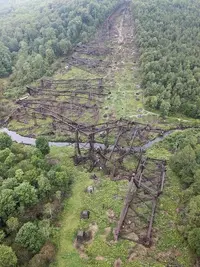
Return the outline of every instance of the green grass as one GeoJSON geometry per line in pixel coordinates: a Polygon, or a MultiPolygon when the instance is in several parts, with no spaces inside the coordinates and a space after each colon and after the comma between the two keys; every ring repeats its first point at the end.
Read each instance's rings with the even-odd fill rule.
{"type": "Polygon", "coordinates": [[[157,144],[156,144],[151,148],[147,150],[146,155],[151,158],[163,159],[168,160],[169,160],[170,156],[171,158],[171,153],[166,149],[160,145],[160,143],[159,143],[157,144]]]}
{"type": "Polygon", "coordinates": [[[41,135],[50,130],[51,130],[51,124],[53,120],[50,118],[48,118],[44,120],[42,119],[37,119],[37,126],[34,126],[34,120],[32,119],[27,120],[27,123],[25,123],[26,119],[24,119],[24,123],[20,121],[19,123],[17,120],[11,120],[9,123],[8,128],[11,130],[16,131],[20,130],[19,133],[23,136],[37,135],[41,135]],[[30,126],[33,129],[29,129],[30,126]]]}
{"type": "Polygon", "coordinates": [[[136,90],[136,81],[134,80],[132,71],[130,68],[126,67],[123,71],[117,72],[115,75],[115,81],[116,83],[115,88],[111,89],[111,95],[106,99],[104,103],[104,107],[108,107],[108,109],[105,113],[112,113],[118,120],[120,117],[127,118],[132,118],[138,114],[139,114],[138,109],[142,109],[144,108],[142,102],[141,95],[140,97],[140,101],[136,101],[136,95],[135,95],[138,90],[137,88],[136,90]]]}
{"type": "Polygon", "coordinates": [[[167,179],[163,195],[161,196],[159,205],[159,209],[156,216],[155,224],[155,228],[157,228],[159,232],[159,238],[158,242],[156,246],[156,253],[162,253],[161,259],[166,263],[169,259],[169,255],[176,255],[176,261],[181,264],[185,267],[189,267],[193,266],[193,260],[186,243],[177,229],[178,223],[178,215],[177,210],[179,206],[179,197],[181,190],[181,188],[177,177],[173,174],[171,170],[168,170],[167,175],[167,179]]]}
{"type": "MultiPolygon", "coordinates": [[[[95,266],[102,267],[108,267],[113,266],[114,261],[119,257],[123,262],[122,266],[133,267],[164,267],[169,260],[169,252],[172,256],[176,255],[177,262],[182,264],[183,267],[191,267],[192,258],[187,247],[177,229],[177,212],[180,188],[178,180],[169,169],[168,171],[164,194],[161,196],[155,221],[154,229],[156,230],[157,242],[153,248],[148,251],[148,256],[140,257],[131,262],[128,262],[128,256],[130,249],[134,252],[135,243],[120,239],[117,243],[113,242],[113,230],[116,226],[123,203],[123,197],[125,196],[127,188],[127,181],[114,182],[100,173],[95,172],[100,179],[97,183],[89,179],[89,174],[84,172],[83,169],[73,167],[76,174],[76,179],[73,185],[72,195],[70,199],[66,200],[65,207],[61,220],[61,226],[57,242],[58,249],[56,261],[52,266],[57,267],[91,267],[95,266]],[[81,258],[78,252],[74,247],[73,243],[75,239],[76,234],[79,229],[88,230],[93,223],[98,226],[93,242],[85,246],[85,253],[88,258],[81,258]],[[80,214],[82,210],[90,210],[91,214],[89,220],[80,220],[80,214]],[[95,190],[94,194],[88,194],[84,192],[87,186],[92,184],[94,182],[95,190]],[[111,209],[115,215],[115,219],[110,222],[107,213],[111,209]],[[111,232],[106,236],[104,230],[109,227],[111,232]],[[103,257],[103,260],[96,260],[97,255],[103,257]]],[[[73,150],[66,150],[66,148],[53,148],[52,153],[62,159],[66,157],[66,151],[71,151],[67,156],[66,164],[73,164],[69,161],[69,157],[73,154],[73,150]]],[[[156,153],[152,148],[152,153],[156,153]]]]}
{"type": "Polygon", "coordinates": [[[73,266],[79,266],[75,264],[79,263],[79,256],[73,246],[73,241],[75,237],[75,234],[78,229],[80,214],[80,212],[83,206],[82,200],[84,192],[85,187],[91,184],[91,180],[88,179],[88,174],[82,173],[78,173],[77,178],[74,183],[72,193],[72,197],[66,201],[65,205],[65,209],[62,215],[61,224],[60,238],[58,244],[58,249],[56,261],[56,266],[62,267],[73,266]]]}
{"type": "Polygon", "coordinates": [[[84,70],[76,67],[72,67],[68,72],[64,73],[58,73],[53,76],[54,79],[88,79],[97,78],[98,76],[99,75],[95,75],[84,70]]]}
{"type": "MultiPolygon", "coordinates": [[[[157,254],[162,263],[168,263],[170,258],[175,257],[177,262],[183,265],[180,265],[184,267],[189,267],[193,266],[193,258],[188,247],[186,243],[177,229],[178,227],[178,213],[179,203],[181,188],[178,178],[174,174],[168,166],[165,184],[164,191],[159,200],[159,204],[157,210],[154,227],[156,230],[156,235],[158,239],[155,249],[150,255],[154,258],[157,254]]],[[[158,144],[154,145],[151,149],[148,150],[146,154],[150,157],[161,159],[169,160],[171,154],[168,149],[169,149],[169,141],[171,141],[171,137],[167,137],[166,139],[158,144]]],[[[175,136],[181,133],[177,133],[172,134],[175,136]]]]}
{"type": "Polygon", "coordinates": [[[55,266],[63,267],[70,266],[70,267],[77,266],[79,260],[79,256],[73,246],[73,241],[77,230],[79,225],[80,212],[83,206],[83,198],[85,194],[84,189],[92,183],[92,179],[89,179],[89,174],[83,170],[79,170],[75,167],[73,165],[72,159],[70,158],[73,154],[73,149],[67,148],[61,148],[51,147],[51,155],[52,155],[60,160],[65,162],[68,166],[70,165],[74,170],[76,178],[73,185],[72,194],[70,198],[65,201],[65,207],[60,221],[61,225],[61,228],[59,232],[59,236],[57,238],[57,244],[58,248],[55,266]]]}
{"type": "Polygon", "coordinates": [[[107,210],[112,208],[117,215],[119,215],[123,202],[120,198],[115,200],[115,197],[121,195],[123,197],[125,188],[124,185],[125,182],[117,183],[111,181],[106,177],[101,177],[102,182],[98,185],[94,194],[88,194],[83,191],[93,182],[87,173],[80,172],[73,186],[72,196],[65,204],[65,210],[62,216],[61,223],[62,225],[59,236],[57,259],[54,266],[64,267],[87,266],[109,266],[118,257],[120,250],[124,254],[123,258],[127,256],[127,241],[123,241],[114,245],[113,247],[108,246],[101,236],[104,232],[105,228],[109,226],[108,217],[106,213],[107,210]],[[96,222],[98,226],[98,231],[94,242],[86,248],[86,252],[89,256],[89,260],[81,259],[78,253],[73,246],[73,242],[75,238],[75,235],[78,229],[88,229],[89,225],[94,222],[96,222]],[[91,215],[89,221],[80,221],[80,213],[83,209],[87,209],[91,211],[91,215]],[[95,261],[96,256],[100,255],[103,256],[107,255],[106,260],[102,262],[95,261]],[[98,249],[100,245],[101,250],[98,249]]]}

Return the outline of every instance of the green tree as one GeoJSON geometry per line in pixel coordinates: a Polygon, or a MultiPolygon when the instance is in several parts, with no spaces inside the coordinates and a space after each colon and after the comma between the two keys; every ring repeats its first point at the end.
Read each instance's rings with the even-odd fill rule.
{"type": "Polygon", "coordinates": [[[15,177],[18,182],[22,182],[23,181],[23,177],[24,173],[22,169],[17,169],[15,172],[15,177]]]}
{"type": "Polygon", "coordinates": [[[12,64],[11,55],[8,48],[5,46],[4,45],[4,44],[0,42],[0,77],[4,77],[9,75],[11,73],[12,69],[12,64]]]}
{"type": "Polygon", "coordinates": [[[200,193],[200,169],[197,169],[194,175],[194,183],[192,184],[193,192],[195,195],[199,195],[200,193]]]}
{"type": "Polygon", "coordinates": [[[2,230],[0,230],[0,243],[3,243],[3,241],[5,237],[5,232],[2,230]]]}
{"type": "Polygon", "coordinates": [[[172,157],[171,157],[170,161],[170,165],[173,171],[175,171],[179,176],[181,180],[181,182],[187,184],[185,185],[190,185],[194,180],[194,175],[196,168],[196,157],[195,152],[191,146],[189,145],[188,145],[185,147],[180,151],[172,157]]]}
{"type": "Polygon", "coordinates": [[[197,255],[198,256],[200,256],[200,228],[195,228],[191,230],[188,235],[188,242],[191,248],[197,255]]]}
{"type": "Polygon", "coordinates": [[[27,182],[26,181],[22,183],[14,189],[16,196],[18,199],[21,205],[27,206],[36,204],[38,200],[36,192],[36,189],[27,182]]]}
{"type": "Polygon", "coordinates": [[[196,155],[196,160],[199,165],[200,163],[200,144],[196,145],[195,153],[196,155]]]}
{"type": "Polygon", "coordinates": [[[169,102],[163,100],[161,103],[160,108],[161,114],[164,118],[165,117],[169,114],[170,108],[171,107],[169,102]]]}
{"type": "Polygon", "coordinates": [[[0,133],[0,150],[7,149],[5,148],[10,148],[12,144],[12,139],[5,133],[0,133]]]}
{"type": "Polygon", "coordinates": [[[199,217],[200,209],[200,195],[199,195],[192,197],[189,203],[188,208],[188,215],[187,215],[190,226],[195,227],[199,227],[200,225],[200,215],[199,217]]]}
{"type": "Polygon", "coordinates": [[[15,267],[17,264],[17,258],[11,247],[9,247],[4,245],[0,245],[0,266],[3,267],[15,267]]]}
{"type": "Polygon", "coordinates": [[[48,140],[44,137],[38,137],[36,140],[36,148],[38,148],[42,153],[44,155],[48,154],[50,152],[50,148],[48,142],[48,140]]]}
{"type": "Polygon", "coordinates": [[[67,54],[71,48],[71,44],[70,41],[63,39],[61,41],[60,39],[59,45],[62,52],[62,54],[67,54]]]}
{"type": "Polygon", "coordinates": [[[8,178],[4,180],[3,181],[1,189],[12,189],[13,190],[16,186],[20,185],[19,184],[16,178],[8,178]]]}
{"type": "Polygon", "coordinates": [[[73,177],[72,175],[64,171],[60,171],[62,172],[56,172],[56,176],[55,180],[52,181],[52,182],[56,187],[61,188],[65,191],[67,191],[69,188],[70,183],[72,183],[73,177]]]}
{"type": "Polygon", "coordinates": [[[31,222],[27,222],[22,226],[16,236],[16,237],[15,241],[20,244],[24,247],[35,253],[35,252],[39,252],[40,248],[41,248],[45,241],[45,239],[44,237],[39,230],[39,229],[36,225],[31,222]]]}
{"type": "Polygon", "coordinates": [[[19,226],[19,222],[18,218],[14,217],[10,217],[6,222],[6,224],[10,232],[17,231],[19,226]]]}
{"type": "Polygon", "coordinates": [[[171,108],[173,112],[174,112],[178,111],[181,105],[181,103],[180,96],[178,95],[176,96],[174,96],[171,100],[171,108]]]}
{"type": "Polygon", "coordinates": [[[49,179],[43,175],[40,175],[38,178],[38,186],[39,186],[38,190],[41,197],[45,197],[48,192],[50,192],[51,188],[51,185],[49,179]]]}
{"type": "Polygon", "coordinates": [[[48,63],[51,64],[52,64],[55,58],[55,56],[54,52],[52,48],[48,48],[48,50],[47,48],[45,54],[46,52],[46,58],[48,63]]]}
{"type": "Polygon", "coordinates": [[[148,98],[147,105],[152,108],[155,109],[157,108],[158,104],[158,100],[156,96],[152,96],[148,98]]]}
{"type": "Polygon", "coordinates": [[[14,153],[11,152],[7,158],[6,159],[4,163],[6,165],[10,168],[15,165],[15,164],[17,160],[17,159],[14,153]]]}
{"type": "Polygon", "coordinates": [[[5,160],[11,152],[9,148],[8,148],[1,150],[1,147],[0,150],[0,162],[4,162],[5,160]]]}
{"type": "Polygon", "coordinates": [[[16,204],[14,196],[14,191],[10,189],[4,189],[0,191],[0,213],[2,217],[6,218],[10,215],[14,213],[16,205],[16,204]]]}

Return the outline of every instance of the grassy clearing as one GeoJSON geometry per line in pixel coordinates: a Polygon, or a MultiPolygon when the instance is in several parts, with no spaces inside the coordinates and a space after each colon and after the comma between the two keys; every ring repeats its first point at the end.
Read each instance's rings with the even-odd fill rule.
{"type": "Polygon", "coordinates": [[[159,142],[158,144],[156,144],[151,148],[147,150],[146,155],[151,158],[155,158],[160,159],[169,160],[169,159],[171,155],[171,154],[166,148],[161,146],[159,142]]]}
{"type": "Polygon", "coordinates": [[[24,122],[20,121],[20,122],[15,120],[11,120],[8,126],[9,129],[15,131],[19,131],[19,133],[23,136],[30,136],[30,135],[34,136],[41,135],[47,133],[51,130],[51,124],[53,120],[50,118],[48,118],[44,120],[42,119],[37,119],[37,126],[35,125],[35,121],[32,119],[27,120],[29,121],[24,120],[24,122]]]}
{"type": "Polygon", "coordinates": [[[87,79],[98,78],[98,75],[93,74],[88,72],[87,71],[76,67],[72,67],[68,72],[64,73],[58,73],[53,76],[54,79],[87,79]]]}
{"type": "MultiPolygon", "coordinates": [[[[168,171],[164,194],[161,196],[158,209],[156,216],[154,229],[156,230],[154,244],[153,248],[147,249],[147,255],[142,255],[131,262],[128,261],[129,251],[137,250],[136,244],[132,242],[121,240],[117,243],[113,242],[113,232],[123,204],[123,199],[127,189],[127,181],[114,182],[100,173],[96,173],[99,179],[96,183],[89,179],[89,174],[82,169],[73,167],[77,177],[74,183],[71,198],[66,200],[65,209],[61,218],[61,226],[57,240],[58,250],[56,261],[51,267],[91,267],[95,266],[102,267],[111,267],[118,257],[124,262],[122,266],[133,267],[164,267],[168,263],[170,259],[174,259],[184,267],[188,267],[192,266],[192,257],[186,244],[177,230],[178,219],[177,216],[177,210],[179,203],[180,186],[178,180],[169,169],[168,171]],[[77,231],[81,229],[86,230],[90,229],[92,225],[97,225],[97,229],[95,233],[93,241],[84,246],[84,252],[85,258],[80,257],[79,253],[75,248],[73,244],[77,231]],[[80,220],[80,214],[82,210],[90,210],[91,214],[89,220],[80,220]],[[88,194],[84,192],[87,186],[93,184],[96,191],[92,194],[88,194]],[[109,217],[110,212],[113,216],[109,217]]],[[[67,164],[72,164],[69,158],[73,151],[65,148],[53,148],[51,153],[58,156],[61,159],[65,159],[67,164]],[[69,153],[66,157],[66,150],[69,153]]],[[[158,158],[169,158],[169,152],[162,153],[166,144],[161,143],[160,148],[152,148],[151,153],[147,156],[156,154],[158,158]]]]}
{"type": "Polygon", "coordinates": [[[84,189],[93,182],[88,176],[88,174],[81,173],[77,178],[74,184],[71,198],[66,201],[65,209],[61,221],[62,226],[59,234],[60,238],[58,244],[57,262],[52,266],[66,267],[81,266],[79,267],[92,266],[109,266],[121,254],[123,259],[127,256],[128,242],[126,241],[122,241],[112,246],[108,245],[105,241],[104,232],[107,226],[113,227],[114,226],[113,222],[109,222],[107,211],[112,208],[113,212],[118,216],[123,203],[122,198],[125,188],[125,182],[115,183],[111,181],[106,177],[100,177],[101,181],[96,184],[96,189],[93,195],[88,194],[84,192],[84,189]],[[78,229],[88,229],[90,224],[96,222],[98,226],[98,230],[96,234],[94,242],[93,242],[85,248],[85,251],[89,257],[89,259],[84,259],[80,257],[73,245],[73,240],[75,239],[75,235],[78,229]],[[91,211],[90,219],[86,221],[80,220],[80,213],[83,209],[87,209],[91,211]],[[98,261],[94,259],[98,256],[106,257],[104,261],[98,261]]]}
{"type": "Polygon", "coordinates": [[[79,256],[75,249],[74,250],[73,243],[74,235],[78,227],[80,211],[83,204],[82,201],[84,193],[84,188],[91,184],[92,180],[89,179],[89,175],[82,170],[78,170],[74,165],[70,157],[73,155],[73,149],[69,148],[61,148],[51,147],[51,155],[55,157],[61,161],[66,163],[66,165],[74,169],[75,174],[76,178],[73,185],[72,193],[72,197],[66,200],[65,205],[64,211],[61,218],[60,223],[61,221],[61,227],[59,233],[56,237],[56,241],[58,248],[57,258],[56,263],[51,266],[67,267],[68,266],[80,266],[76,264],[79,256]],[[67,259],[70,254],[73,260],[73,265],[66,265],[68,261],[67,259]]]}
{"type": "Polygon", "coordinates": [[[131,118],[140,113],[138,110],[143,110],[143,106],[141,96],[141,92],[136,87],[136,80],[134,80],[132,71],[127,65],[126,68],[122,71],[116,73],[115,76],[115,83],[116,81],[115,89],[114,87],[111,91],[111,95],[106,99],[104,103],[104,107],[107,107],[107,113],[109,114],[113,114],[113,115],[117,120],[121,117],[126,118],[131,118]],[[140,97],[135,95],[137,91],[140,95],[140,97]]]}
{"type": "Polygon", "coordinates": [[[79,223],[80,212],[83,206],[82,200],[84,192],[84,188],[91,184],[91,180],[88,179],[88,174],[82,173],[77,173],[77,179],[74,183],[72,193],[72,197],[66,201],[65,206],[65,210],[62,216],[61,223],[61,230],[59,234],[60,236],[58,244],[58,248],[57,259],[55,266],[64,267],[71,266],[69,267],[76,266],[81,266],[77,264],[79,260],[79,256],[73,246],[73,242],[79,223]]]}
{"type": "Polygon", "coordinates": [[[177,211],[179,206],[179,197],[181,189],[178,179],[169,169],[167,175],[167,179],[165,187],[164,193],[160,199],[159,208],[159,212],[157,212],[155,223],[155,228],[157,228],[159,232],[159,238],[156,247],[156,251],[163,262],[169,262],[169,258],[176,259],[177,263],[182,264],[181,266],[188,267],[193,266],[193,260],[191,255],[189,249],[177,229],[178,223],[178,215],[177,211]]]}

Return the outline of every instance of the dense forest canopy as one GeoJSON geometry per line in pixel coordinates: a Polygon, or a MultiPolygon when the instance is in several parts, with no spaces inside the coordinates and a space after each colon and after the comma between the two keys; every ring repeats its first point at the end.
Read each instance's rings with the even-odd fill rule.
{"type": "MultiPolygon", "coordinates": [[[[4,133],[0,133],[0,229],[0,267],[10,267],[16,266],[18,257],[18,267],[29,261],[34,254],[39,252],[52,235],[53,229],[52,222],[56,217],[62,206],[61,201],[70,191],[70,186],[75,176],[72,163],[66,162],[62,163],[57,159],[50,157],[49,152],[49,148],[47,140],[43,137],[36,139],[36,147],[30,147],[19,144],[13,143],[10,137],[4,133]]],[[[50,246],[52,251],[50,258],[52,261],[54,252],[53,246],[49,241],[47,247],[42,249],[47,252],[50,246]]],[[[42,256],[42,266],[45,267],[49,259],[42,256]]],[[[27,266],[39,266],[35,263],[33,257],[33,264],[27,266]]]]}
{"type": "Polygon", "coordinates": [[[185,0],[143,0],[141,1],[133,1],[133,9],[137,32],[137,43],[139,47],[141,56],[140,58],[142,77],[142,84],[145,91],[145,95],[148,96],[147,104],[152,108],[159,109],[163,115],[168,115],[169,112],[180,112],[192,117],[200,118],[200,0],[191,1],[185,0]]]}
{"type": "Polygon", "coordinates": [[[51,75],[57,66],[51,66],[56,58],[67,54],[73,46],[79,42],[87,42],[89,37],[94,34],[98,25],[103,22],[105,18],[120,0],[103,0],[100,2],[96,0],[57,1],[41,1],[35,0],[18,6],[11,12],[7,16],[3,16],[0,20],[0,56],[1,60],[0,69],[0,78],[11,74],[11,92],[16,95],[17,91],[22,91],[22,86],[35,80],[45,75],[51,75]],[[5,57],[1,56],[1,51],[5,51],[5,57]]]}
{"type": "Polygon", "coordinates": [[[178,134],[174,137],[168,138],[171,148],[175,148],[177,152],[172,157],[170,160],[170,167],[176,174],[179,178],[182,186],[182,191],[180,192],[179,217],[179,230],[184,237],[187,241],[191,249],[195,252],[197,256],[200,256],[200,219],[199,215],[200,209],[200,137],[199,133],[189,132],[190,133],[186,133],[178,134]]]}

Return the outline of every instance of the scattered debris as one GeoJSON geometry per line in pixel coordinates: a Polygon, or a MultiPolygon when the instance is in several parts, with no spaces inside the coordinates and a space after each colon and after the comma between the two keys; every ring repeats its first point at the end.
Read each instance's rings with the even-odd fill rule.
{"type": "Polygon", "coordinates": [[[81,244],[82,243],[87,242],[91,239],[92,235],[91,231],[88,230],[88,231],[79,230],[77,234],[76,241],[77,239],[77,242],[81,244]]]}
{"type": "Polygon", "coordinates": [[[121,259],[120,258],[115,261],[113,266],[116,267],[121,267],[122,263],[121,259]]]}
{"type": "Polygon", "coordinates": [[[94,193],[94,187],[92,186],[88,186],[86,190],[86,192],[91,194],[94,193]]]}
{"type": "Polygon", "coordinates": [[[89,219],[90,215],[90,211],[86,210],[85,210],[81,212],[80,218],[83,219],[89,219]]]}

